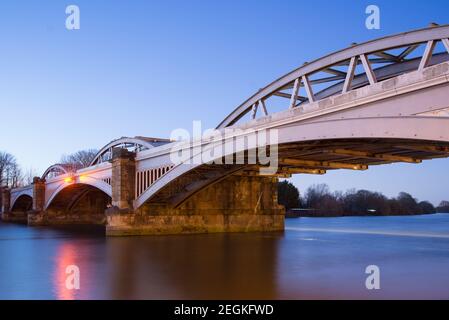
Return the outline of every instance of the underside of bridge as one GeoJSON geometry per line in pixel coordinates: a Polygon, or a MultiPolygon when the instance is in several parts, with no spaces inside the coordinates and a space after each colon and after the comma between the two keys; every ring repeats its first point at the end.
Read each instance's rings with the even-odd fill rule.
{"type": "Polygon", "coordinates": [[[350,139],[346,140],[326,140],[316,141],[312,143],[292,143],[279,146],[279,173],[287,177],[296,173],[323,174],[330,170],[344,169],[351,170],[367,170],[370,166],[397,163],[405,163],[418,164],[425,160],[437,158],[445,158],[449,156],[449,143],[403,139],[350,139]]]}
{"type": "Polygon", "coordinates": [[[244,176],[229,175],[221,178],[219,183],[212,183],[194,194],[178,206],[173,206],[171,202],[167,200],[180,194],[181,190],[187,185],[189,178],[184,177],[168,188],[156,198],[147,202],[136,210],[126,213],[113,213],[108,215],[107,234],[112,235],[170,234],[187,233],[236,232],[265,231],[283,231],[285,210],[277,201],[277,178],[270,177],[244,176]]]}
{"type": "Polygon", "coordinates": [[[85,184],[74,184],[68,186],[58,193],[56,197],[50,203],[46,210],[33,213],[28,216],[28,221],[29,225],[51,225],[74,224],[89,224],[104,225],[106,221],[105,211],[107,207],[111,202],[111,198],[99,189],[85,184]]]}
{"type": "Polygon", "coordinates": [[[260,165],[225,165],[202,165],[188,172],[164,187],[138,209],[120,212],[112,210],[108,215],[107,235],[154,234],[216,232],[271,231],[284,229],[284,208],[277,203],[277,178],[287,178],[294,174],[313,174],[322,175],[331,170],[348,170],[363,171],[372,166],[399,163],[419,164],[423,161],[436,158],[445,158],[449,156],[449,143],[408,139],[368,139],[333,139],[299,143],[288,143],[279,146],[279,166],[276,173],[270,176],[260,175],[260,165]]]}
{"type": "Polygon", "coordinates": [[[13,212],[24,212],[28,211],[32,209],[32,197],[27,195],[22,195],[16,200],[11,210],[13,212]]]}
{"type": "Polygon", "coordinates": [[[5,213],[3,213],[2,218],[3,221],[22,223],[27,223],[27,216],[29,211],[32,210],[32,197],[28,195],[22,195],[17,198],[17,199],[9,212],[5,213]]]}
{"type": "MultiPolygon", "coordinates": [[[[114,154],[112,162],[112,181],[121,181],[113,186],[112,208],[107,210],[107,224],[106,231],[107,235],[133,235],[220,232],[275,231],[284,229],[284,208],[277,203],[277,179],[270,177],[237,177],[224,174],[224,170],[231,170],[226,166],[207,166],[194,171],[200,175],[194,177],[190,174],[186,174],[164,188],[158,195],[137,208],[133,203],[135,199],[135,181],[129,177],[136,177],[134,154],[119,149],[114,154]],[[195,194],[191,193],[189,199],[178,205],[174,204],[169,200],[184,193],[191,183],[196,183],[206,181],[201,190],[195,189],[195,194]],[[221,177],[220,183],[211,183],[210,179],[200,173],[203,171],[214,172],[214,176],[221,177]]],[[[239,170],[240,166],[232,170],[239,170]]]]}

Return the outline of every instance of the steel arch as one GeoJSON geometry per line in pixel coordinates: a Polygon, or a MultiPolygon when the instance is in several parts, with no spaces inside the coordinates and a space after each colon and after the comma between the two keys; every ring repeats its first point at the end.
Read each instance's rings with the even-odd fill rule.
{"type": "Polygon", "coordinates": [[[86,178],[81,182],[67,183],[63,182],[49,197],[46,201],[45,203],[44,210],[47,210],[48,208],[59,193],[69,187],[75,185],[87,185],[95,188],[103,192],[109,196],[110,197],[112,197],[112,188],[110,185],[103,181],[96,179],[90,178],[86,178]]]}
{"type": "Polygon", "coordinates": [[[72,171],[70,165],[60,164],[56,164],[51,166],[43,173],[43,174],[41,178],[44,179],[45,179],[52,173],[60,173],[55,175],[56,176],[57,176],[70,173],[72,171]]]}
{"type": "Polygon", "coordinates": [[[122,138],[114,140],[109,143],[100,150],[97,154],[92,161],[89,166],[93,166],[98,164],[102,162],[110,160],[112,156],[112,149],[121,146],[124,148],[134,148],[134,151],[141,151],[153,148],[166,143],[171,142],[166,139],[161,139],[141,137],[136,137],[132,138],[128,137],[122,137],[122,138]]]}
{"type": "MultiPolygon", "coordinates": [[[[231,126],[251,111],[253,119],[260,108],[265,116],[268,115],[266,100],[274,95],[290,99],[290,108],[294,108],[303,103],[316,101],[329,96],[319,92],[315,95],[312,89],[313,80],[319,83],[340,81],[338,90],[330,94],[344,93],[351,90],[354,83],[355,70],[359,64],[363,66],[366,74],[364,83],[358,85],[377,83],[376,73],[378,69],[372,70],[371,63],[390,63],[394,66],[406,63],[411,60],[406,59],[419,45],[426,44],[425,52],[415,65],[420,69],[430,65],[436,42],[441,41],[449,53],[449,25],[443,26],[434,26],[427,28],[393,35],[359,44],[328,55],[306,64],[276,80],[257,92],[234,110],[218,125],[217,129],[231,126]],[[316,80],[308,78],[313,74],[323,72],[333,76],[316,80]],[[405,47],[401,54],[394,55],[385,51],[405,47]],[[300,87],[304,87],[307,93],[306,97],[299,97],[298,92],[300,87]],[[344,72],[334,68],[348,65],[348,70],[344,72]],[[284,89],[293,89],[292,93],[283,93],[284,89]],[[368,55],[373,55],[377,58],[370,59],[368,55]]],[[[398,73],[393,71],[398,68],[392,68],[392,77],[398,73]]],[[[389,78],[387,73],[382,80],[389,78]]]]}
{"type": "Polygon", "coordinates": [[[11,202],[10,207],[13,208],[17,200],[22,196],[28,196],[32,198],[33,198],[33,190],[31,186],[26,187],[17,189],[13,189],[11,195],[11,202]]]}

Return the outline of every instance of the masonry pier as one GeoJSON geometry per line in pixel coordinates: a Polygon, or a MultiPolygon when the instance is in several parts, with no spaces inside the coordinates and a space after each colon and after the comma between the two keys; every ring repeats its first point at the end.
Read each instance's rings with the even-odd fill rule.
{"type": "Polygon", "coordinates": [[[133,155],[123,151],[114,155],[112,169],[113,175],[112,208],[107,210],[107,220],[106,233],[111,236],[132,235],[205,233],[228,232],[284,231],[284,220],[285,208],[277,203],[277,179],[270,177],[244,176],[231,176],[198,192],[178,207],[174,208],[168,203],[160,203],[149,201],[135,211],[132,206],[135,184],[129,177],[134,177],[133,155]]]}

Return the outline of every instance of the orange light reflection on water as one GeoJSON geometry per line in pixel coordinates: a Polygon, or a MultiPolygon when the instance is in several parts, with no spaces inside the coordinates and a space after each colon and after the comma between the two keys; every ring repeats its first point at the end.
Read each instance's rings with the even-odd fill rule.
{"type": "Polygon", "coordinates": [[[55,268],[53,276],[54,282],[54,288],[57,300],[74,300],[79,290],[71,289],[66,288],[66,281],[69,274],[66,274],[66,268],[71,265],[76,265],[76,252],[75,247],[71,244],[63,243],[58,249],[57,254],[55,260],[55,268]]]}

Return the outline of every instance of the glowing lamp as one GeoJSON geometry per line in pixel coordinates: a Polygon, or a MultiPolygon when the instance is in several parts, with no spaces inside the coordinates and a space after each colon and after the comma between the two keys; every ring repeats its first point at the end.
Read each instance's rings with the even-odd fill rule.
{"type": "Polygon", "coordinates": [[[73,177],[66,177],[64,180],[65,183],[72,183],[73,181],[73,177]]]}

